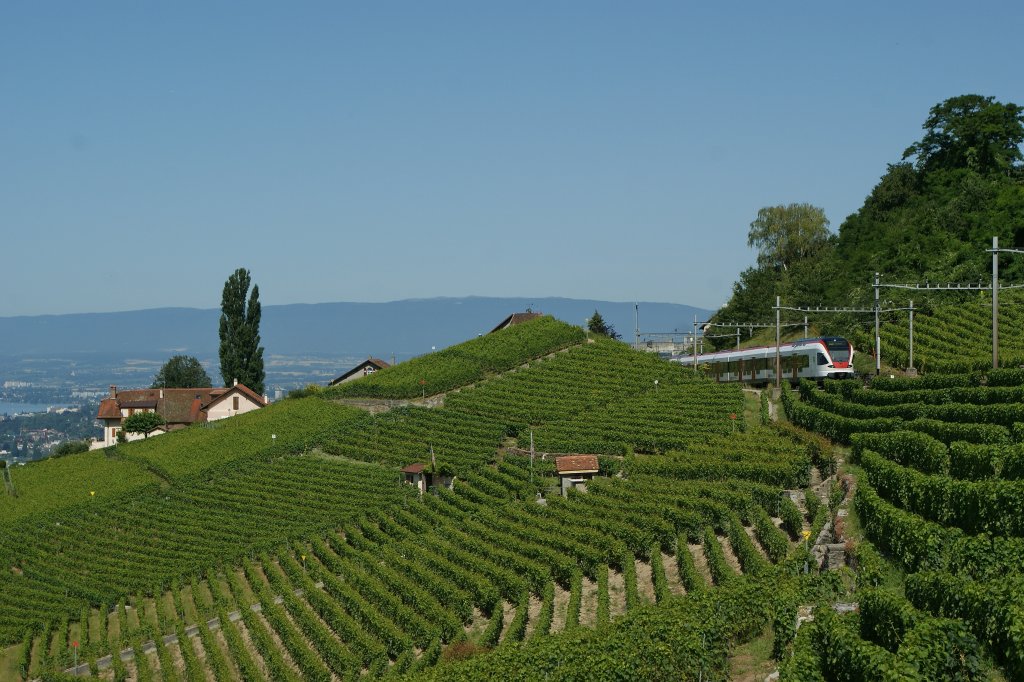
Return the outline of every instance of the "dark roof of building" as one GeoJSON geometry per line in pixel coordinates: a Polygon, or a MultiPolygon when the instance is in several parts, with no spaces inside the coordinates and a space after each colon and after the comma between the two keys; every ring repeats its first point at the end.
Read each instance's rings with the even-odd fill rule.
{"type": "Polygon", "coordinates": [[[116,391],[115,397],[102,400],[98,409],[97,419],[121,419],[121,409],[152,409],[166,420],[169,428],[176,424],[187,424],[206,421],[206,410],[220,399],[234,392],[244,393],[260,405],[266,404],[262,397],[241,383],[229,388],[212,388],[208,387],[192,388],[136,389],[116,391]]]}
{"type": "Polygon", "coordinates": [[[368,366],[374,366],[378,370],[390,367],[390,364],[378,358],[371,357],[346,372],[333,380],[327,385],[331,386],[335,385],[361,371],[368,366]]]}
{"type": "Polygon", "coordinates": [[[576,473],[597,473],[599,470],[598,458],[594,455],[569,455],[567,456],[557,457],[555,461],[556,465],[556,469],[559,474],[576,473]]]}
{"type": "Polygon", "coordinates": [[[499,331],[513,325],[522,323],[542,316],[542,314],[537,312],[527,311],[528,312],[514,313],[506,318],[493,329],[492,329],[490,333],[499,331]]]}
{"type": "Polygon", "coordinates": [[[408,473],[413,474],[422,473],[427,466],[423,463],[415,463],[407,466],[401,469],[401,473],[408,473]]]}

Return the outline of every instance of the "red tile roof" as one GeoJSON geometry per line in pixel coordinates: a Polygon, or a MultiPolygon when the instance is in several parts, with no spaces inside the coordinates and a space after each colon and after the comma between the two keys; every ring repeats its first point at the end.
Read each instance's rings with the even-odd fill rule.
{"type": "Polygon", "coordinates": [[[224,389],[216,389],[220,393],[215,393],[213,399],[208,403],[203,406],[203,409],[208,409],[213,405],[225,399],[234,393],[240,393],[247,396],[259,405],[266,405],[264,398],[243,384],[239,383],[231,387],[224,389]]]}
{"type": "Polygon", "coordinates": [[[97,419],[118,419],[122,418],[121,409],[152,409],[166,420],[168,428],[206,421],[209,406],[234,392],[245,394],[261,406],[266,404],[262,397],[241,383],[229,388],[212,388],[206,387],[192,388],[137,389],[117,391],[116,397],[102,400],[97,415],[97,419]]]}
{"type": "Polygon", "coordinates": [[[597,473],[599,470],[598,458],[594,455],[570,455],[556,458],[556,469],[559,474],[574,473],[597,473]]]}
{"type": "Polygon", "coordinates": [[[407,466],[401,469],[401,473],[408,473],[413,474],[422,473],[426,467],[426,465],[422,463],[415,463],[407,466]]]}
{"type": "Polygon", "coordinates": [[[116,399],[109,399],[104,399],[100,402],[97,419],[118,419],[122,416],[116,399]]]}

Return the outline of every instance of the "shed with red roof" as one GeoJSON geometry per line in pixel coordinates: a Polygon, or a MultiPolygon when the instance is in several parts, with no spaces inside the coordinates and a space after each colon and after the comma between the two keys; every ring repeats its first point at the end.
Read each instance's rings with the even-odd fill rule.
{"type": "Polygon", "coordinates": [[[555,458],[556,470],[559,477],[562,496],[566,495],[569,489],[578,487],[585,491],[586,482],[592,479],[599,471],[599,463],[596,455],[567,455],[555,458]]]}

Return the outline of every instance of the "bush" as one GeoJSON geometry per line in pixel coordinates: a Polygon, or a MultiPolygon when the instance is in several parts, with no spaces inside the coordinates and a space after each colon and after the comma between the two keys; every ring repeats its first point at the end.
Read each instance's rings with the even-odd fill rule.
{"type": "Polygon", "coordinates": [[[928,618],[924,620],[907,634],[905,641],[899,652],[901,658],[915,666],[920,674],[927,680],[976,680],[982,678],[982,662],[979,642],[960,620],[928,618]]]}
{"type": "Polygon", "coordinates": [[[63,442],[57,445],[51,452],[50,457],[55,458],[78,453],[87,452],[90,448],[89,442],[84,440],[74,440],[63,442]]]}
{"type": "Polygon", "coordinates": [[[803,520],[803,516],[796,504],[787,496],[783,496],[780,502],[780,517],[783,523],[783,527],[794,541],[801,536],[803,520]]]}

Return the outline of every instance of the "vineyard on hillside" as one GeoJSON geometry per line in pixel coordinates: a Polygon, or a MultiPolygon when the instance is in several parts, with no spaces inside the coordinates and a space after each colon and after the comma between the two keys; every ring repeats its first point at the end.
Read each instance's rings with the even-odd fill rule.
{"type": "Polygon", "coordinates": [[[547,315],[427,355],[421,356],[375,373],[361,380],[342,384],[328,388],[325,394],[328,398],[357,397],[404,399],[432,395],[472,384],[492,374],[508,371],[527,361],[584,342],[585,334],[581,328],[566,324],[547,315]]]}
{"type": "MultiPolygon", "coordinates": [[[[967,301],[938,304],[927,314],[917,313],[914,320],[914,365],[925,372],[954,373],[984,370],[992,368],[992,313],[990,296],[982,295],[967,301]]],[[[999,323],[1000,366],[1015,367],[1024,364],[1024,298],[1017,291],[1000,294],[999,323]]],[[[895,367],[906,368],[909,361],[909,334],[907,317],[905,313],[896,320],[884,323],[881,328],[883,361],[895,367]]]]}
{"type": "Polygon", "coordinates": [[[313,399],[283,402],[228,420],[207,423],[161,436],[88,453],[33,462],[11,473],[17,495],[0,495],[0,526],[36,514],[122,498],[147,486],[157,486],[202,475],[204,471],[270,451],[290,452],[310,447],[344,424],[363,415],[361,411],[313,399]]]}
{"type": "Polygon", "coordinates": [[[919,380],[878,378],[868,390],[850,383],[826,383],[824,391],[806,382],[800,386],[801,401],[788,400],[786,408],[794,422],[852,446],[851,460],[859,469],[855,506],[868,539],[856,549],[859,614],[820,619],[801,631],[789,669],[795,679],[937,679],[983,679],[986,659],[993,659],[1012,680],[1024,676],[1024,460],[1020,443],[1024,434],[1023,370],[999,370],[971,375],[932,375],[919,380]],[[946,651],[945,660],[922,665],[920,647],[946,651]],[[885,581],[886,565],[879,552],[898,570],[898,579],[885,581]]]}
{"type": "MultiPolygon", "coordinates": [[[[533,679],[547,674],[583,678],[726,679],[737,647],[765,637],[785,679],[867,679],[888,668],[916,680],[963,664],[980,675],[995,668],[1016,672],[1019,583],[996,579],[1023,557],[1017,508],[1023,458],[1017,452],[1024,376],[1011,370],[952,379],[880,380],[869,391],[851,384],[801,387],[802,400],[786,399],[791,421],[856,448],[857,508],[872,541],[855,549],[857,616],[828,616],[834,601],[851,597],[844,571],[817,571],[819,539],[840,533],[849,491],[829,441],[794,425],[773,422],[769,403],[608,339],[579,340],[567,325],[540,319],[537,340],[506,331],[421,359],[415,374],[459,378],[435,408],[407,405],[374,415],[316,398],[290,399],[251,418],[135,443],[82,460],[53,461],[54,471],[75,473],[77,485],[122,481],[114,493],[61,499],[59,474],[22,476],[23,496],[8,499],[0,546],[0,676],[43,677],[69,669],[110,680],[366,679],[533,679]],[[597,454],[602,475],[561,497],[552,453],[597,454]],[[414,462],[455,475],[454,484],[421,495],[401,481],[400,468],[414,462]],[[929,602],[933,581],[952,581],[975,602],[929,602]],[[884,553],[910,575],[894,590],[884,553]],[[498,359],[482,370],[479,345],[486,340],[498,359]]],[[[389,380],[388,369],[371,378],[401,394],[408,379],[389,380]]]]}

